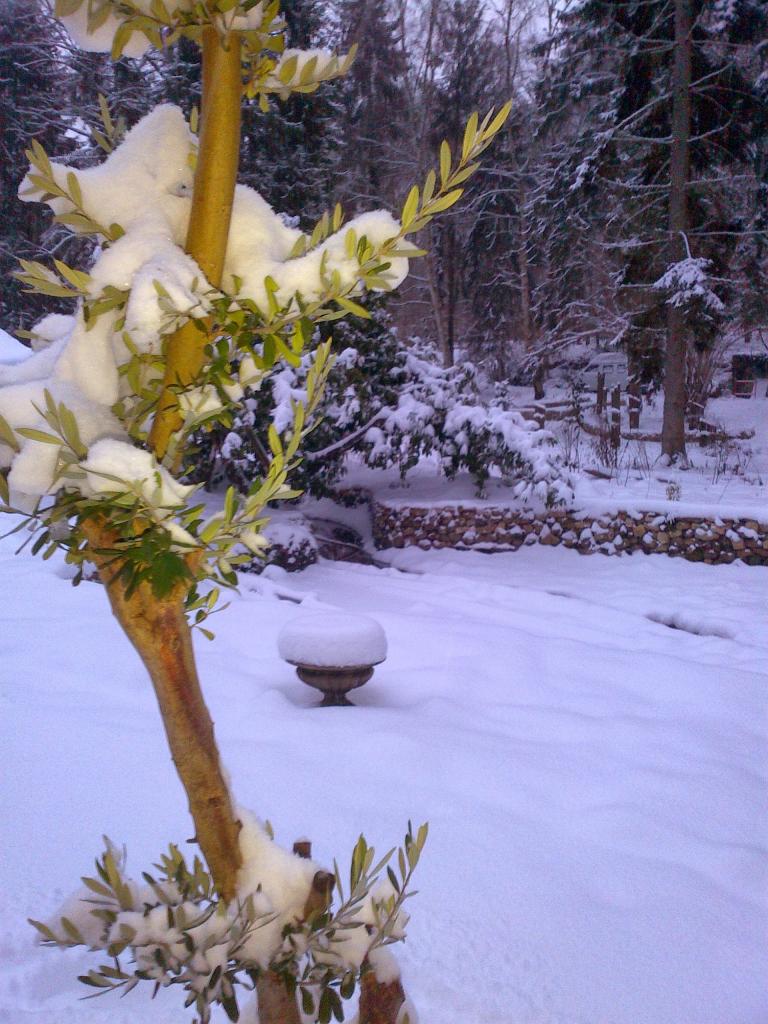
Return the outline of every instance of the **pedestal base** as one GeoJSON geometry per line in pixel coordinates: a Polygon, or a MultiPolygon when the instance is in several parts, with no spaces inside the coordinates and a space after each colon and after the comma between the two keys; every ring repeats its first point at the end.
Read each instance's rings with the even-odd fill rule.
{"type": "Polygon", "coordinates": [[[297,675],[306,684],[322,692],[324,696],[320,707],[354,706],[346,695],[349,691],[363,685],[372,677],[374,670],[373,665],[340,667],[330,666],[314,666],[302,664],[296,666],[297,675]]]}

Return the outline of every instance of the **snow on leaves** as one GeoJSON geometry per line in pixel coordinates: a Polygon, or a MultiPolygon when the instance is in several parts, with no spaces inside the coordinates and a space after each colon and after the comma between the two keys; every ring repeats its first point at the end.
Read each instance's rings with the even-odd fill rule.
{"type": "Polygon", "coordinates": [[[273,970],[299,993],[304,1011],[320,1022],[343,1018],[342,1001],[352,998],[363,970],[374,970],[380,980],[395,980],[400,972],[385,947],[403,939],[408,918],[403,905],[412,893],[411,882],[427,838],[426,824],[414,833],[410,825],[402,846],[377,861],[373,850],[361,835],[352,853],[347,892],[337,866],[334,879],[339,905],[310,912],[311,892],[318,865],[277,846],[269,829],[250,813],[240,809],[243,862],[235,900],[228,904],[217,897],[210,875],[197,855],[189,865],[178,848],[172,844],[151,873],[142,872],[142,882],[131,878],[125,872],[125,854],[105,838],[105,850],[96,861],[96,875],[83,878],[83,887],[70,896],[51,922],[31,921],[44,944],[63,948],[82,945],[105,952],[111,960],[79,978],[98,995],[117,990],[125,994],[143,981],[160,986],[181,985],[201,1024],[209,1024],[214,1006],[221,1005],[230,1020],[238,1020],[238,990],[251,989],[262,974],[273,970]],[[131,956],[132,965],[124,964],[125,953],[131,956]]]}
{"type": "MultiPolygon", "coordinates": [[[[235,564],[250,556],[236,551],[239,544],[256,551],[266,503],[294,496],[286,481],[320,401],[332,362],[328,343],[319,346],[307,370],[301,400],[292,398],[282,437],[274,426],[269,428],[267,465],[242,498],[230,493],[223,514],[205,517],[200,506],[186,506],[187,490],[173,478],[193,431],[215,421],[228,425],[248,386],[257,388],[281,361],[297,367],[311,342],[315,324],[367,313],[358,300],[365,291],[392,290],[407,276],[410,258],[421,253],[406,239],[459,199],[463,183],[477,170],[477,159],[503,125],[510,107],[470,118],[457,160],[446,143],[441,147],[439,173],[430,171],[422,189],[411,189],[399,220],[383,210],[361,214],[345,224],[339,205],[307,236],[284,221],[252,188],[236,186],[221,287],[212,287],[195,261],[184,250],[191,215],[195,138],[179,108],[162,104],[133,127],[99,166],[79,171],[51,160],[36,143],[29,151],[30,171],[21,186],[21,199],[45,202],[68,230],[95,235],[101,245],[88,275],[55,260],[55,272],[38,263],[22,265],[21,279],[31,288],[77,300],[76,311],[48,346],[2,374],[0,467],[9,469],[3,498],[17,510],[31,509],[46,553],[61,542],[73,561],[82,561],[86,546],[77,530],[88,517],[118,518],[121,531],[120,558],[143,578],[153,581],[153,563],[178,564],[187,586],[186,558],[194,551],[201,574],[232,586],[235,564]],[[171,385],[183,419],[158,459],[152,453],[152,425],[168,384],[165,364],[169,339],[188,323],[206,338],[206,361],[186,384],[171,385]],[[75,520],[74,530],[62,541],[64,519],[75,520]],[[77,427],[77,444],[63,422],[77,427]],[[141,458],[128,458],[130,449],[139,448],[141,458]]],[[[197,40],[205,25],[224,35],[238,22],[248,66],[245,89],[266,92],[312,91],[313,84],[341,72],[347,64],[324,52],[285,51],[278,6],[220,0],[209,7],[183,3],[170,10],[162,1],[60,0],[56,11],[76,36],[83,31],[92,44],[121,52],[135,31],[165,46],[183,33],[197,40]]],[[[193,589],[189,596],[198,617],[208,614],[193,589]]]]}

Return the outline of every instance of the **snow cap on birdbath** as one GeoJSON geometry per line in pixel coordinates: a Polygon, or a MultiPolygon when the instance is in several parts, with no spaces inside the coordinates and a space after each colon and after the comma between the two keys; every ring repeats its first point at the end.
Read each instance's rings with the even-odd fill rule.
{"type": "Polygon", "coordinates": [[[383,629],[377,621],[367,616],[343,612],[303,612],[285,624],[278,637],[278,650],[281,657],[296,667],[300,680],[324,692],[323,706],[350,705],[345,693],[362,685],[371,678],[374,666],[385,659],[387,652],[387,640],[383,629]]]}

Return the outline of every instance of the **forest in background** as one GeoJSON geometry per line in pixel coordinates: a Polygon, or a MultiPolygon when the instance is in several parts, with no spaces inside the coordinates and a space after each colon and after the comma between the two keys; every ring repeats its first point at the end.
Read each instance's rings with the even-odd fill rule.
{"type": "MultiPolygon", "coordinates": [[[[438,366],[469,365],[498,390],[511,381],[543,384],[548,370],[584,344],[624,349],[633,377],[674,397],[680,427],[685,406],[698,399],[724,337],[750,336],[768,324],[767,12],[761,0],[588,0],[575,4],[462,0],[293,0],[283,5],[294,46],[360,47],[350,75],[309,97],[297,96],[265,112],[255,104],[246,107],[240,178],[260,191],[273,207],[310,229],[333,197],[351,214],[374,203],[399,210],[409,183],[424,176],[443,137],[458,148],[468,114],[515,100],[508,126],[469,185],[463,203],[424,232],[427,255],[402,291],[376,307],[372,321],[345,328],[348,343],[370,352],[366,388],[386,390],[403,371],[403,341],[418,333],[438,366]]],[[[114,140],[159,101],[192,108],[199,100],[199,63],[192,45],[117,63],[75,49],[39,0],[1,0],[5,13],[0,30],[0,162],[4,215],[0,231],[0,325],[16,334],[53,309],[68,312],[67,304],[24,294],[13,275],[18,258],[82,263],[87,243],[52,221],[48,209],[13,198],[28,164],[23,152],[36,137],[50,154],[84,167],[100,161],[114,140]],[[106,97],[111,121],[105,128],[97,94],[106,97]]],[[[348,423],[352,433],[368,422],[362,413],[348,423]]],[[[667,455],[681,441],[667,434],[667,455]]]]}

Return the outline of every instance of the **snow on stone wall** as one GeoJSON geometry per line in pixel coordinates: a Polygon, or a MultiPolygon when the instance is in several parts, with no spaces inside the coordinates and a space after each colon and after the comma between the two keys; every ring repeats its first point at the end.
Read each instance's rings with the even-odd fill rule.
{"type": "Polygon", "coordinates": [[[620,512],[594,516],[571,510],[542,512],[492,506],[478,507],[455,505],[436,507],[407,506],[372,502],[373,539],[379,548],[416,545],[422,548],[445,548],[485,550],[515,550],[524,545],[539,544],[574,548],[582,553],[620,554],[626,552],[660,553],[712,564],[730,563],[738,559],[752,565],[768,565],[768,526],[754,520],[662,515],[657,512],[620,512]]]}
{"type": "MultiPolygon", "coordinates": [[[[458,550],[505,551],[535,544],[573,548],[583,554],[599,553],[613,555],[638,551],[647,554],[665,554],[711,564],[725,564],[739,560],[751,565],[768,565],[768,525],[753,519],[662,514],[658,512],[620,511],[596,515],[572,510],[538,511],[489,505],[467,504],[417,506],[378,500],[362,488],[348,488],[338,493],[339,500],[367,503],[371,511],[373,539],[378,548],[417,546],[423,549],[453,548],[458,550]]],[[[271,544],[266,559],[257,559],[240,571],[261,572],[266,565],[275,564],[289,571],[299,571],[318,561],[318,542],[300,515],[293,516],[266,531],[271,544]]],[[[322,553],[333,558],[326,547],[322,553]]]]}

